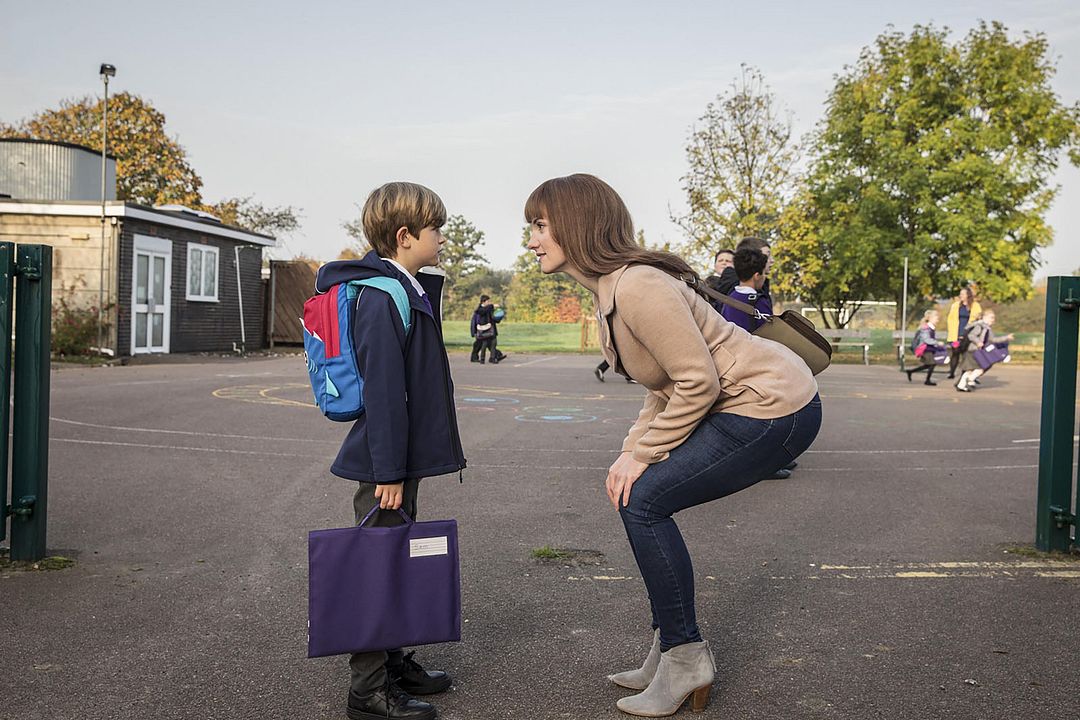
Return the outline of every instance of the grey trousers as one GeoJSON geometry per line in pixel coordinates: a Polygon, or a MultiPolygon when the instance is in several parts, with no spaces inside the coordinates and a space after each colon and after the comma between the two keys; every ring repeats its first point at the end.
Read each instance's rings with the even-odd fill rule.
{"type": "MultiPolygon", "coordinates": [[[[350,655],[351,682],[350,689],[355,696],[366,696],[383,687],[386,682],[386,665],[397,665],[401,663],[404,654],[401,648],[375,652],[357,653],[350,655]]],[[[374,495],[376,486],[372,483],[359,482],[353,501],[355,522],[359,523],[378,502],[374,495]]],[[[418,478],[404,481],[403,497],[401,509],[415,520],[417,512],[418,478]]],[[[365,526],[382,527],[391,527],[405,522],[397,511],[379,509],[372,517],[365,526]]]]}

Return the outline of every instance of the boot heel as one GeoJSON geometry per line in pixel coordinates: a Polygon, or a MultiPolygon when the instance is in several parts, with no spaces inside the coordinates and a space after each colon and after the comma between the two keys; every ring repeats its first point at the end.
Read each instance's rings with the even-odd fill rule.
{"type": "Polygon", "coordinates": [[[709,700],[711,688],[711,684],[694,690],[691,697],[691,712],[701,712],[705,710],[709,700]]]}

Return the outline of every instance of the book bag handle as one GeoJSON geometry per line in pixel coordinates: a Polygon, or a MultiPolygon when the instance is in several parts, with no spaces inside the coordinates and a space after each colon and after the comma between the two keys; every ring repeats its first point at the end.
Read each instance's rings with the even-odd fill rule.
{"type": "MultiPolygon", "coordinates": [[[[358,524],[357,527],[363,526],[377,511],[381,509],[379,504],[377,502],[373,507],[358,524]]],[[[397,511],[405,521],[405,524],[410,524],[414,522],[412,518],[399,507],[397,511]]]]}

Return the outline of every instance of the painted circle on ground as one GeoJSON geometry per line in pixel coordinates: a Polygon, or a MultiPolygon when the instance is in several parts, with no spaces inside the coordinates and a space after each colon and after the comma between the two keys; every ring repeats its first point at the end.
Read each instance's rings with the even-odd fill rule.
{"type": "Polygon", "coordinates": [[[519,404],[519,400],[515,398],[494,396],[486,397],[468,397],[462,398],[463,402],[482,406],[499,405],[510,405],[519,404]]]}
{"type": "Polygon", "coordinates": [[[522,422],[578,423],[592,422],[596,420],[598,416],[587,413],[584,409],[576,407],[526,407],[521,415],[516,415],[515,419],[522,422]]]}
{"type": "Polygon", "coordinates": [[[495,407],[475,405],[456,405],[456,411],[458,412],[487,413],[495,411],[495,407]]]}

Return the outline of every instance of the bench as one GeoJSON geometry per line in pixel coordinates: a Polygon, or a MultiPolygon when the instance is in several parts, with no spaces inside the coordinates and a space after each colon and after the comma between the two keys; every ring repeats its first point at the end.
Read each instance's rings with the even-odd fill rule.
{"type": "Polygon", "coordinates": [[[838,350],[842,347],[861,347],[863,352],[863,360],[865,365],[869,365],[869,353],[871,345],[870,329],[825,329],[820,331],[821,335],[833,346],[838,350]]]}

